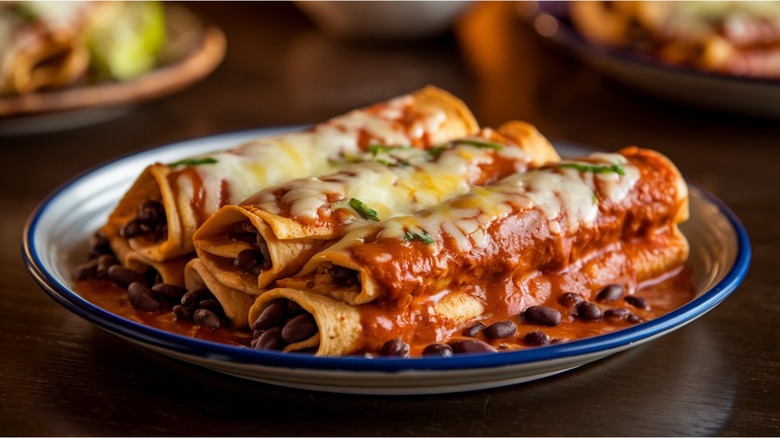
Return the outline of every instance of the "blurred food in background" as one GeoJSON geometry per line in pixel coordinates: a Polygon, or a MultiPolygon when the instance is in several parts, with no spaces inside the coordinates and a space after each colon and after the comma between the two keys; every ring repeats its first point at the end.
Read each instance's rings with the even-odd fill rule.
{"type": "Polygon", "coordinates": [[[0,5],[0,96],[16,96],[35,92],[103,82],[128,80],[151,70],[160,62],[166,39],[165,8],[158,2],[5,2],[0,5]]]}
{"type": "Polygon", "coordinates": [[[663,2],[623,1],[586,1],[570,3],[570,17],[577,30],[591,42],[615,48],[636,51],[668,64],[691,67],[709,71],[744,76],[768,78],[780,78],[780,2],[742,1],[685,1],[663,2]]]}
{"type": "Polygon", "coordinates": [[[226,48],[226,37],[219,27],[189,10],[185,5],[173,2],[139,1],[113,2],[92,1],[0,2],[0,136],[49,132],[101,122],[126,114],[135,104],[162,97],[179,91],[206,77],[222,62],[226,48]]]}

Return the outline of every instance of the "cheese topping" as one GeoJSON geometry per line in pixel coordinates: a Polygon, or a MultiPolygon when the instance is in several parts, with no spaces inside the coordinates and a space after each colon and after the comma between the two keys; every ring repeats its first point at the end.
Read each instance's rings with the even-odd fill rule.
{"type": "MultiPolygon", "coordinates": [[[[376,107],[363,110],[356,110],[314,127],[311,131],[291,133],[247,142],[233,149],[194,156],[193,159],[212,158],[216,163],[192,166],[200,176],[205,191],[200,214],[207,218],[225,204],[237,204],[252,195],[257,187],[266,187],[300,177],[330,173],[347,164],[344,156],[362,153],[366,146],[363,142],[367,139],[380,144],[407,146],[414,146],[420,143],[427,130],[437,129],[446,119],[444,112],[431,110],[424,114],[415,112],[414,126],[423,126],[422,130],[409,127],[409,108],[414,102],[413,96],[403,96],[376,107]],[[222,180],[228,186],[229,199],[223,199],[219,190],[222,180]]],[[[311,216],[316,206],[312,201],[302,201],[294,210],[301,216],[311,216]]],[[[177,166],[174,173],[182,169],[177,166]]]]}
{"type": "MultiPolygon", "coordinates": [[[[468,252],[474,246],[483,246],[487,226],[496,219],[507,215],[516,210],[536,209],[542,212],[548,223],[549,230],[555,234],[565,231],[573,235],[581,227],[593,224],[598,216],[599,208],[594,196],[598,196],[615,203],[624,200],[639,179],[639,170],[618,154],[594,154],[584,164],[592,167],[595,163],[620,166],[623,175],[613,172],[598,173],[572,168],[550,168],[515,174],[487,187],[478,187],[467,194],[435,207],[425,213],[381,222],[378,238],[394,238],[404,240],[407,232],[422,231],[435,239],[443,233],[452,239],[461,251],[468,252]]],[[[439,251],[434,243],[430,251],[439,251]]]]}
{"type": "MultiPolygon", "coordinates": [[[[288,208],[290,218],[307,221],[313,221],[323,217],[327,218],[335,209],[348,208],[349,199],[357,199],[376,212],[379,219],[411,213],[442,202],[446,199],[467,193],[475,182],[485,174],[483,167],[494,164],[498,158],[509,157],[505,161],[511,163],[514,170],[525,169],[531,161],[531,156],[515,145],[506,145],[499,149],[479,147],[472,144],[453,142],[433,156],[430,151],[400,147],[384,147],[362,157],[365,161],[348,166],[340,172],[326,176],[295,180],[280,187],[269,188],[242,202],[273,214],[279,214],[288,208]]],[[[472,229],[477,225],[469,224],[465,229],[472,229]]]]}

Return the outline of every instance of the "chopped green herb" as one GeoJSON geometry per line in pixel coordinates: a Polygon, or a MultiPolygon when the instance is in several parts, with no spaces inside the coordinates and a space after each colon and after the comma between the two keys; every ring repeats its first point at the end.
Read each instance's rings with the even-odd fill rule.
{"type": "Polygon", "coordinates": [[[351,154],[347,153],[343,155],[344,161],[347,163],[357,163],[365,161],[362,157],[356,154],[351,154]]]}
{"type": "Polygon", "coordinates": [[[368,207],[361,201],[355,198],[351,198],[349,202],[350,207],[351,207],[355,210],[365,219],[373,221],[379,221],[376,211],[368,207]]]}
{"type": "Polygon", "coordinates": [[[455,140],[455,144],[463,144],[485,149],[490,149],[499,150],[504,149],[502,145],[496,143],[477,140],[465,139],[455,140]]]}
{"type": "Polygon", "coordinates": [[[382,159],[377,159],[376,162],[388,167],[392,167],[396,164],[389,161],[382,159]]]}
{"type": "Polygon", "coordinates": [[[167,164],[171,167],[184,166],[192,166],[208,164],[214,164],[219,161],[210,157],[198,159],[185,159],[167,164]]]}
{"type": "Polygon", "coordinates": [[[468,145],[479,148],[500,150],[504,148],[502,145],[495,143],[471,139],[459,139],[461,140],[456,140],[445,145],[434,147],[425,151],[429,159],[436,159],[442,153],[453,145],[458,144],[468,145]]]}
{"type": "Polygon", "coordinates": [[[443,152],[447,149],[448,149],[448,146],[444,145],[446,146],[439,146],[429,149],[426,151],[426,155],[431,159],[436,159],[443,152]]]}
{"type": "Polygon", "coordinates": [[[404,241],[408,242],[416,240],[421,242],[425,244],[431,244],[435,243],[435,240],[424,232],[420,233],[411,232],[406,230],[404,237],[404,241]]]}
{"type": "Polygon", "coordinates": [[[613,172],[619,175],[625,175],[625,171],[623,169],[620,165],[616,163],[611,165],[593,165],[578,163],[566,163],[558,165],[559,168],[571,168],[576,169],[582,172],[605,173],[613,172]]]}
{"type": "Polygon", "coordinates": [[[375,156],[380,153],[385,153],[400,149],[409,149],[409,146],[391,145],[371,144],[367,147],[370,153],[375,156]]]}
{"type": "Polygon", "coordinates": [[[384,165],[388,167],[406,167],[410,165],[410,164],[407,160],[401,159],[394,157],[397,160],[394,162],[382,159],[376,159],[376,163],[377,162],[384,165]]]}

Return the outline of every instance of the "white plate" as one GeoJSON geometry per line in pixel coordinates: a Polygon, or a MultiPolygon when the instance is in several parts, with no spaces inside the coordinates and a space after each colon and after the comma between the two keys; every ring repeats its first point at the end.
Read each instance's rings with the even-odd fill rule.
{"type": "Polygon", "coordinates": [[[539,2],[536,8],[532,9],[526,4],[519,10],[529,21],[539,35],[570,51],[576,56],[616,81],[653,96],[699,108],[769,118],[780,117],[780,79],[764,79],[708,72],[687,67],[679,67],[662,63],[642,54],[608,48],[588,42],[572,27],[568,19],[566,2],[539,2]]]}
{"type": "MultiPolygon", "coordinates": [[[[164,354],[212,369],[244,378],[285,386],[334,392],[376,394],[414,394],[456,392],[515,384],[556,374],[649,341],[677,329],[707,312],[728,296],[744,278],[750,261],[750,246],[746,232],[735,216],[721,202],[694,186],[690,187],[691,219],[682,227],[691,245],[690,263],[694,273],[693,280],[697,294],[692,301],[661,317],[617,332],[576,341],[520,351],[459,356],[450,358],[370,359],[360,357],[322,358],[304,354],[258,351],[181,336],[136,323],[107,312],[83,299],[74,291],[71,273],[76,264],[86,258],[87,239],[101,225],[119,199],[146,165],[155,161],[170,162],[194,154],[232,146],[250,138],[277,133],[281,128],[226,134],[187,141],[123,157],[89,171],[71,180],[42,201],[29,219],[24,234],[24,258],[30,272],[46,293],[70,311],[114,334],[164,354]]],[[[558,142],[555,146],[563,156],[576,156],[593,151],[587,148],[558,142]]]]}

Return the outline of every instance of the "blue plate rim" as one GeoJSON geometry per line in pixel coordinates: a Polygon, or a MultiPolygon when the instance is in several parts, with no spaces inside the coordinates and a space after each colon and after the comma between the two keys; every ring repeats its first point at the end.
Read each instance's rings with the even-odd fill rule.
{"type": "MultiPolygon", "coordinates": [[[[175,334],[137,323],[106,311],[86,301],[67,286],[48,273],[33,244],[38,224],[52,201],[84,178],[113,164],[145,154],[183,147],[198,141],[216,142],[265,134],[295,128],[282,126],[230,132],[185,140],[120,156],[83,172],[61,185],[42,200],[30,214],[24,228],[22,243],[22,254],[26,267],[35,281],[52,299],[73,313],[112,333],[146,345],[193,357],[251,365],[279,367],[295,369],[366,372],[435,371],[457,371],[522,365],[599,354],[603,354],[662,335],[703,315],[721,302],[734,291],[747,275],[751,258],[751,247],[747,232],[735,214],[719,199],[694,183],[688,182],[708,202],[714,204],[727,220],[735,233],[737,241],[737,253],[733,264],[721,281],[699,296],[674,311],[652,320],[611,333],[569,342],[530,349],[500,353],[466,355],[447,358],[412,358],[316,357],[307,354],[260,351],[175,334]]],[[[555,147],[568,147],[580,150],[597,150],[591,147],[561,140],[554,140],[555,147]]]]}

